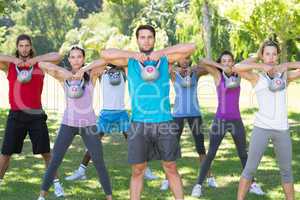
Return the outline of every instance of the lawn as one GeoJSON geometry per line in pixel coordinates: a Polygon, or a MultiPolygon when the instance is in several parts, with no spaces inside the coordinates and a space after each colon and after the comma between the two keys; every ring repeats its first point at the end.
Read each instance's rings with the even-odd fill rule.
{"type": "MultiPolygon", "coordinates": [[[[27,138],[21,155],[13,157],[9,170],[2,185],[0,187],[0,200],[33,200],[37,198],[44,172],[44,165],[39,156],[33,156],[31,152],[31,147],[29,139],[27,138]]],[[[229,133],[225,138],[218,152],[212,167],[213,172],[217,180],[219,187],[215,189],[204,187],[204,196],[200,199],[211,200],[234,200],[236,196],[238,182],[241,171],[241,166],[234,146],[229,133]]],[[[60,175],[66,195],[65,199],[74,200],[96,200],[104,199],[104,193],[99,187],[95,169],[90,164],[87,174],[88,180],[76,182],[67,182],[63,178],[71,173],[78,166],[85,149],[80,137],[76,137],[72,145],[66,155],[64,161],[59,170],[60,175]]],[[[130,168],[127,162],[127,149],[126,142],[122,136],[114,133],[112,136],[105,137],[103,141],[105,158],[112,182],[114,199],[128,199],[129,194],[128,190],[130,177],[130,168]]],[[[284,198],[280,183],[279,171],[276,163],[274,159],[275,156],[271,144],[264,156],[256,176],[258,181],[267,193],[266,196],[261,197],[250,194],[247,199],[252,200],[279,200],[284,198]]],[[[195,199],[189,196],[198,174],[198,169],[199,165],[192,138],[188,128],[186,127],[181,141],[183,158],[178,161],[179,170],[183,180],[186,199],[195,199]]],[[[299,192],[296,195],[296,199],[300,199],[300,175],[299,171],[300,167],[300,114],[292,112],[289,113],[293,143],[293,165],[296,188],[299,192]]],[[[164,175],[159,162],[156,161],[149,164],[153,170],[160,178],[159,180],[149,181],[145,181],[145,186],[143,194],[143,199],[148,200],[160,200],[171,199],[171,192],[160,192],[159,187],[164,175]]],[[[49,111],[48,114],[49,118],[48,123],[51,135],[51,141],[54,141],[56,133],[61,117],[60,115],[49,111]]],[[[248,139],[252,128],[253,113],[255,109],[242,110],[242,114],[247,131],[248,139]]],[[[204,122],[207,147],[207,133],[213,117],[212,109],[204,110],[204,122]]],[[[2,143],[6,119],[7,110],[0,110],[0,142],[2,143]]],[[[51,190],[48,200],[56,199],[51,190]]]]}

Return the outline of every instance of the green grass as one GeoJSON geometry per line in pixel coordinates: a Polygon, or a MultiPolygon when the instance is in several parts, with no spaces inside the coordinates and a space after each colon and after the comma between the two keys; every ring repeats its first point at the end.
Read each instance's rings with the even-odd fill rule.
{"type": "MultiPolygon", "coordinates": [[[[31,147],[29,139],[27,138],[21,155],[13,157],[10,168],[5,177],[5,180],[0,187],[0,200],[33,200],[37,198],[44,172],[44,166],[42,161],[39,156],[33,156],[31,152],[31,147]]],[[[212,169],[220,188],[214,189],[204,187],[204,196],[200,199],[211,200],[234,200],[236,196],[238,182],[241,172],[241,166],[229,133],[225,138],[212,165],[212,169]]],[[[80,137],[76,137],[72,145],[67,153],[63,162],[59,169],[60,177],[67,195],[65,199],[87,200],[104,199],[104,194],[99,185],[95,170],[91,164],[87,172],[88,180],[76,182],[67,182],[62,179],[78,167],[85,149],[80,137]]],[[[114,133],[111,137],[105,137],[103,142],[106,164],[108,168],[112,182],[114,198],[122,200],[128,199],[129,193],[130,166],[127,163],[127,149],[126,142],[122,136],[114,133]]],[[[257,180],[261,185],[268,195],[261,197],[249,194],[247,199],[252,200],[273,200],[285,199],[281,188],[279,172],[277,165],[274,159],[275,155],[273,151],[272,145],[270,145],[265,154],[256,175],[257,180]]],[[[198,163],[193,141],[187,126],[184,131],[181,143],[182,147],[183,158],[178,161],[179,170],[184,182],[184,190],[186,195],[186,199],[194,199],[189,196],[198,174],[198,163]]],[[[300,130],[300,114],[292,111],[289,115],[293,140],[293,166],[296,189],[300,190],[300,175],[299,171],[300,165],[300,138],[299,134],[300,130]]],[[[171,192],[160,192],[159,187],[164,175],[159,162],[155,161],[149,165],[160,178],[160,180],[150,181],[145,181],[145,185],[143,195],[143,199],[148,200],[159,200],[172,199],[171,192]]],[[[49,119],[48,122],[51,135],[51,141],[54,141],[56,133],[60,120],[60,115],[48,112],[49,119]]],[[[242,113],[247,132],[249,138],[252,127],[253,114],[256,109],[246,109],[242,113]]],[[[214,110],[203,110],[207,147],[207,133],[212,120],[214,110]]],[[[0,110],[0,142],[2,143],[6,119],[7,110],[0,110]]],[[[55,199],[52,188],[48,198],[50,200],[55,199]]],[[[299,191],[296,195],[296,199],[300,199],[299,191]]]]}

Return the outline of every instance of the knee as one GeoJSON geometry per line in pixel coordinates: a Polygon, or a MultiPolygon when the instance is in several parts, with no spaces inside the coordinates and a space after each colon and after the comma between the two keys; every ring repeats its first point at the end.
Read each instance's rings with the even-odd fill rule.
{"type": "Polygon", "coordinates": [[[51,158],[51,154],[49,153],[45,153],[41,154],[43,158],[47,161],[49,161],[51,158]]]}
{"type": "Polygon", "coordinates": [[[132,176],[134,177],[143,176],[146,169],[146,164],[142,163],[144,164],[134,164],[132,167],[132,176]]]}
{"type": "Polygon", "coordinates": [[[7,155],[1,154],[0,159],[2,162],[9,162],[9,161],[11,157],[11,155],[7,155]]]}
{"type": "Polygon", "coordinates": [[[179,173],[177,171],[177,167],[176,162],[163,162],[163,167],[167,175],[168,174],[175,174],[179,173]]]}

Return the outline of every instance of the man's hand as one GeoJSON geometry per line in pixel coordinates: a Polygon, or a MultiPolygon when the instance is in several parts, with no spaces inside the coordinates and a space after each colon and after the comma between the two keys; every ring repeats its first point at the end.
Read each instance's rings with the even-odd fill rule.
{"type": "Polygon", "coordinates": [[[158,51],[154,51],[150,53],[152,54],[149,55],[149,60],[157,61],[163,56],[165,55],[158,51]]]}
{"type": "Polygon", "coordinates": [[[24,62],[25,64],[25,66],[32,66],[36,64],[38,62],[33,58],[30,59],[24,62]]]}
{"type": "Polygon", "coordinates": [[[137,53],[132,57],[142,63],[144,63],[144,61],[148,60],[148,57],[143,53],[137,53]]]}

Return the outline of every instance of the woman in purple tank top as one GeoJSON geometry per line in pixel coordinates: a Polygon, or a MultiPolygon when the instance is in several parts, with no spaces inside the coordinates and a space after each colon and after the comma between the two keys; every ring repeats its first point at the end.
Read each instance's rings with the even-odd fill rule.
{"type": "MultiPolygon", "coordinates": [[[[75,136],[78,134],[82,137],[84,143],[90,154],[98,174],[98,177],[106,196],[106,200],[112,200],[112,191],[109,176],[104,162],[102,150],[102,143],[98,138],[99,136],[97,132],[96,121],[96,116],[93,109],[93,90],[100,71],[103,70],[106,63],[102,60],[97,60],[83,68],[88,69],[97,66],[101,68],[92,70],[88,73],[80,73],[80,72],[84,65],[85,57],[85,50],[78,46],[74,46],[69,50],[68,59],[71,66],[70,71],[64,70],[63,73],[58,73],[55,77],[63,85],[66,96],[66,107],[64,113],[63,118],[53,149],[53,156],[50,162],[44,177],[39,198],[37,200],[45,200],[46,193],[52,185],[55,173],[60,165],[67,150],[71,144],[75,136]],[[71,78],[75,80],[66,80],[66,77],[71,78]]],[[[41,66],[46,66],[50,69],[60,68],[59,66],[49,63],[40,63],[41,66]]],[[[63,197],[63,190],[61,193],[63,197]]]]}
{"type": "MultiPolygon", "coordinates": [[[[220,56],[216,62],[206,59],[200,60],[200,66],[203,66],[213,77],[216,87],[218,99],[218,105],[216,114],[211,127],[208,153],[201,167],[197,182],[192,191],[192,196],[199,197],[202,195],[202,185],[207,174],[214,159],[218,149],[226,133],[230,132],[236,146],[243,169],[245,167],[247,160],[246,142],[245,129],[240,114],[239,106],[240,86],[240,77],[232,72],[232,68],[234,64],[234,57],[230,51],[224,51],[220,56]]],[[[249,191],[259,195],[263,194],[263,192],[259,186],[254,181],[249,191]]]]}

